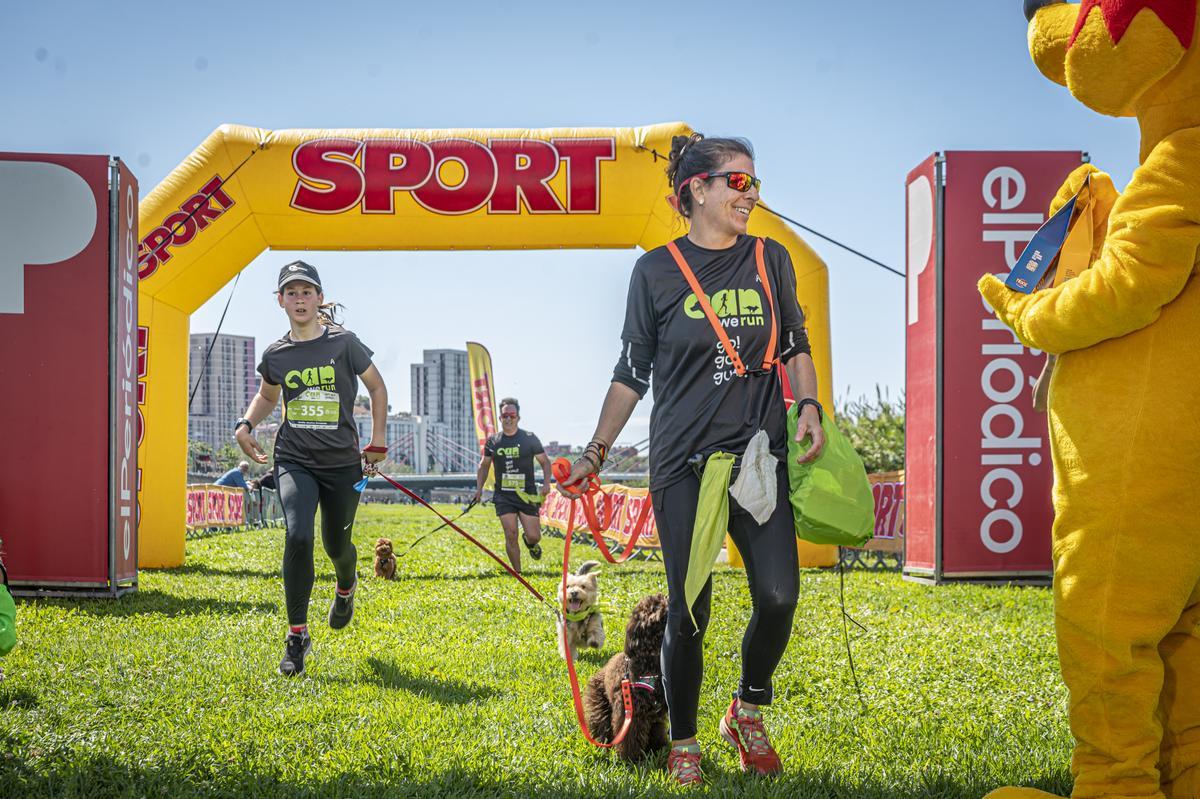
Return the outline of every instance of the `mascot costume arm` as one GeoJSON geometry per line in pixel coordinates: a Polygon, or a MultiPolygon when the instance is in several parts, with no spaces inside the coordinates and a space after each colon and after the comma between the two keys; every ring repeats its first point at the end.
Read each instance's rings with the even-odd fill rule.
{"type": "Polygon", "coordinates": [[[1196,131],[1183,131],[1159,144],[1136,173],[1124,195],[1117,195],[1110,177],[1089,164],[1076,169],[1065,182],[1051,206],[1051,214],[1076,193],[1086,175],[1091,173],[1097,200],[1095,238],[1101,252],[1093,254],[1093,266],[1074,279],[1053,288],[1027,295],[1011,290],[992,274],[982,277],[978,288],[997,314],[1027,346],[1054,354],[1080,349],[1141,329],[1157,319],[1162,307],[1177,297],[1191,274],[1200,244],[1200,213],[1191,187],[1178,179],[1178,150],[1196,152],[1200,145],[1196,131]]]}

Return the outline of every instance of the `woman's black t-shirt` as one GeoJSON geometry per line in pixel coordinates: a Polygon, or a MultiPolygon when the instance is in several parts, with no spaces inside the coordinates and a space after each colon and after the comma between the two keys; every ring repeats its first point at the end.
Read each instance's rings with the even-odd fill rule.
{"type": "Polygon", "coordinates": [[[267,347],[257,370],[268,383],[282,386],[284,417],[275,441],[274,462],[290,462],[316,468],[344,467],[358,462],[360,458],[358,432],[352,415],[358,388],[358,377],[372,365],[372,352],[352,333],[344,329],[326,327],[321,337],[306,341],[294,341],[285,336],[267,347]]]}
{"type": "MultiPolygon", "coordinates": [[[[662,489],[690,473],[689,458],[721,450],[741,455],[758,429],[766,429],[775,456],[786,456],[785,412],[780,381],[776,369],[769,374],[738,376],[700,305],[665,245],[647,252],[636,263],[630,281],[620,357],[613,378],[644,395],[653,380],[654,403],[650,423],[650,488],[662,489]]],[[[711,250],[697,246],[685,236],[675,240],[748,371],[760,369],[770,336],[771,314],[755,263],[755,238],[743,235],[727,250],[711,250]]],[[[809,350],[803,314],[796,298],[795,276],[789,255],[783,246],[769,239],[765,241],[764,259],[775,309],[779,339],[775,350],[782,360],[809,350]]]]}

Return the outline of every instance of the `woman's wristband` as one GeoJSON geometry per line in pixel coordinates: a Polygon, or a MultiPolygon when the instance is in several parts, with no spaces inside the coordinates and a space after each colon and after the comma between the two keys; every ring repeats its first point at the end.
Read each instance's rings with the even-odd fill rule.
{"type": "Polygon", "coordinates": [[[809,405],[813,406],[817,409],[819,421],[823,421],[823,408],[817,399],[811,398],[804,398],[798,401],[798,407],[797,414],[803,412],[805,406],[809,405]]]}
{"type": "Polygon", "coordinates": [[[599,469],[607,458],[608,446],[603,442],[598,439],[594,439],[586,446],[584,454],[588,455],[589,453],[595,457],[596,461],[596,468],[599,469]]]}

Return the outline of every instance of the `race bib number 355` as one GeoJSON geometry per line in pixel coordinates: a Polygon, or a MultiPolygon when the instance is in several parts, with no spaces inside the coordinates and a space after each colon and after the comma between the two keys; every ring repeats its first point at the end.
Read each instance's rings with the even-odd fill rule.
{"type": "Polygon", "coordinates": [[[340,406],[338,393],[316,389],[309,389],[287,403],[287,423],[296,428],[315,430],[337,430],[340,417],[340,406]]]}

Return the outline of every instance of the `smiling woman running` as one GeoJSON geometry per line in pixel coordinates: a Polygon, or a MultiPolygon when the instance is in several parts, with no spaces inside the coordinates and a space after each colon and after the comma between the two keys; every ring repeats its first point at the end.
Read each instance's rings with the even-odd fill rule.
{"type": "Polygon", "coordinates": [[[785,411],[777,363],[783,362],[801,410],[796,439],[814,439],[803,460],[815,459],[823,447],[816,379],[788,252],[778,243],[746,235],[748,220],[759,198],[752,151],[746,140],[675,136],[667,170],[678,211],[691,222],[688,234],[643,255],[634,266],[629,288],[621,352],[592,441],[564,484],[570,486],[600,469],[609,449],[653,379],[654,401],[650,424],[650,489],[665,566],[669,596],[668,622],[662,649],[662,672],[673,742],[667,765],[674,779],[683,785],[703,782],[696,732],[703,664],[703,637],[709,618],[712,582],[710,576],[690,608],[685,596],[693,531],[707,520],[697,520],[703,472],[720,462],[728,479],[730,462],[744,453],[751,438],[760,430],[767,434],[771,453],[778,458],[776,507],[762,524],[730,499],[728,530],[744,560],[754,610],[742,641],[742,677],[731,704],[719,726],[723,737],[737,747],[743,769],[763,774],[779,773],[782,765],[767,736],[759,708],[772,702],[772,676],[788,644],[798,592],[798,560],[784,459],[787,455],[785,411]]]}

